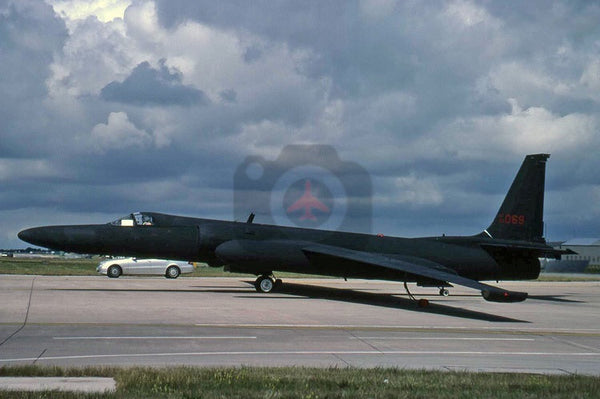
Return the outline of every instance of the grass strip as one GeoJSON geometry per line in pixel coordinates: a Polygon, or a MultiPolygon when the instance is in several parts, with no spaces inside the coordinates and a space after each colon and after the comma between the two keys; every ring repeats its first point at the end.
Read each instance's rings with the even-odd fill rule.
{"type": "MultiPolygon", "coordinates": [[[[52,258],[0,258],[0,274],[38,275],[59,276],[97,276],[96,268],[99,263],[106,259],[101,257],[83,258],[52,258]]],[[[210,267],[199,265],[193,273],[183,275],[180,277],[246,277],[250,274],[230,273],[224,271],[222,267],[210,267]]],[[[564,282],[577,281],[600,281],[600,274],[584,276],[560,275],[546,275],[542,273],[536,281],[560,281],[564,282]]],[[[299,274],[295,273],[276,272],[277,278],[330,278],[326,276],[299,274]]]]}
{"type": "Polygon", "coordinates": [[[84,376],[113,377],[117,382],[117,391],[113,393],[99,394],[66,393],[54,392],[49,393],[5,392],[0,393],[2,398],[26,398],[41,397],[64,398],[84,397],[97,398],[364,398],[531,398],[597,398],[600,391],[600,378],[591,376],[453,372],[408,370],[389,368],[359,369],[351,368],[330,368],[326,369],[293,367],[275,368],[242,367],[236,368],[208,368],[186,367],[154,368],[119,368],[105,367],[69,368],[30,366],[5,366],[0,369],[0,376],[40,376],[75,377],[84,376]]]}
{"type": "Polygon", "coordinates": [[[585,273],[589,273],[600,274],[600,265],[598,264],[594,264],[592,265],[588,265],[585,270],[585,273]]]}
{"type": "Polygon", "coordinates": [[[592,275],[575,275],[563,274],[565,275],[555,274],[548,275],[541,273],[537,280],[532,281],[553,282],[575,282],[596,281],[600,281],[600,274],[596,275],[590,274],[592,275]]]}
{"type": "Polygon", "coordinates": [[[63,258],[0,258],[0,274],[44,275],[60,276],[67,275],[78,276],[93,275],[97,275],[96,268],[101,258],[77,258],[73,259],[63,258]]]}
{"type": "MultiPolygon", "coordinates": [[[[100,262],[106,259],[101,257],[83,258],[49,258],[0,258],[0,274],[38,275],[57,276],[98,276],[96,268],[100,262]]],[[[183,274],[180,277],[247,277],[252,275],[246,274],[225,272],[222,267],[211,267],[198,265],[193,273],[183,274]]],[[[323,276],[281,272],[276,273],[277,278],[294,278],[298,277],[307,278],[315,277],[322,278],[328,278],[323,276]]]]}

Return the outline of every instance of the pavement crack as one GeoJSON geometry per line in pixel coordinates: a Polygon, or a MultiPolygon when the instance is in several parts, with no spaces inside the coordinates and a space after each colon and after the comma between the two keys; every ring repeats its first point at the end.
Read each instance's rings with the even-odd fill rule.
{"type": "Polygon", "coordinates": [[[557,337],[553,337],[553,341],[569,345],[579,349],[583,349],[587,351],[595,352],[598,351],[598,348],[574,342],[570,340],[562,338],[557,337]]]}
{"type": "Polygon", "coordinates": [[[33,362],[32,364],[34,364],[46,353],[47,349],[46,347],[36,358],[33,362]]]}
{"type": "Polygon", "coordinates": [[[347,331],[349,334],[357,340],[368,346],[381,354],[383,353],[380,349],[375,346],[363,338],[358,336],[353,332],[351,331],[347,331]]]}
{"type": "Polygon", "coordinates": [[[21,326],[0,343],[0,346],[2,346],[14,336],[20,332],[27,324],[30,308],[34,284],[36,277],[32,279],[29,296],[26,313],[25,318],[21,326]]]}
{"type": "Polygon", "coordinates": [[[348,367],[352,367],[352,365],[336,353],[332,353],[334,357],[338,359],[338,360],[342,362],[348,367]]]}
{"type": "Polygon", "coordinates": [[[556,369],[568,375],[578,375],[577,372],[573,372],[565,369],[560,368],[556,369]]]}

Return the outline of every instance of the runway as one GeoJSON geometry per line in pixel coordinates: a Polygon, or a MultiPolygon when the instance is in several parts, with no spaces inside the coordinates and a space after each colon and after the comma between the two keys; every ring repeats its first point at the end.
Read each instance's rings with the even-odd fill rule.
{"type": "Polygon", "coordinates": [[[418,298],[427,297],[431,303],[427,309],[418,308],[406,295],[401,283],[359,280],[307,279],[286,279],[282,291],[269,294],[256,293],[249,278],[180,278],[172,281],[162,278],[46,277],[2,275],[0,279],[0,365],[32,364],[70,366],[105,365],[187,365],[210,366],[218,365],[379,367],[455,370],[504,371],[559,374],[568,373],[600,375],[600,282],[575,282],[571,283],[523,282],[501,283],[502,288],[530,292],[530,299],[521,303],[507,304],[486,302],[476,291],[452,287],[450,297],[439,297],[435,288],[410,288],[418,298]]]}

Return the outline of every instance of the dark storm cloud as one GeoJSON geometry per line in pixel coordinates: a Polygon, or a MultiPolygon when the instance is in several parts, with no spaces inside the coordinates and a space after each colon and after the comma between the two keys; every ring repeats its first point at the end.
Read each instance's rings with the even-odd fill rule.
{"type": "Polygon", "coordinates": [[[65,25],[53,12],[52,7],[42,2],[25,0],[17,2],[0,1],[0,152],[0,157],[18,157],[37,156],[44,151],[45,139],[39,136],[46,126],[44,119],[48,117],[43,109],[42,101],[47,92],[45,81],[50,74],[50,64],[55,53],[61,49],[67,37],[65,25]],[[31,116],[35,111],[36,117],[31,116]]]}
{"type": "MultiPolygon", "coordinates": [[[[311,79],[329,78],[332,84],[330,95],[346,100],[376,101],[379,96],[396,91],[413,94],[415,99],[414,113],[410,115],[392,116],[384,128],[396,136],[417,136],[431,131],[439,121],[458,115],[470,115],[498,113],[507,110],[506,98],[492,89],[476,90],[476,79],[483,74],[503,56],[503,50],[493,51],[495,27],[482,23],[462,32],[447,26],[439,16],[448,2],[396,2],[383,15],[369,16],[368,2],[348,1],[270,2],[249,3],[238,1],[216,3],[208,1],[189,2],[184,0],[166,1],[158,0],[159,16],[168,27],[189,19],[228,29],[251,32],[276,42],[282,42],[294,49],[310,49],[314,55],[302,63],[299,70],[311,79]],[[478,54],[482,49],[491,48],[486,55],[478,54]]],[[[380,126],[371,124],[368,128],[370,132],[381,132],[380,126]]],[[[256,54],[255,49],[251,46],[245,54],[256,54]]]]}
{"type": "Polygon", "coordinates": [[[237,98],[237,94],[235,90],[231,89],[227,89],[220,92],[219,94],[222,100],[229,103],[235,103],[237,98]]]}
{"type": "Polygon", "coordinates": [[[106,23],[93,17],[64,23],[45,2],[29,0],[0,1],[0,181],[3,187],[0,212],[10,230],[0,231],[0,239],[18,244],[14,233],[19,227],[68,222],[106,221],[128,211],[142,209],[211,217],[232,218],[233,171],[247,156],[258,155],[273,162],[287,143],[332,143],[342,159],[363,165],[372,176],[374,229],[392,235],[474,234],[489,225],[526,152],[553,152],[547,167],[546,221],[553,239],[568,239],[575,234],[600,235],[600,175],[598,171],[600,112],[600,6],[593,2],[391,1],[220,1],[162,0],[133,2],[122,20],[106,23]],[[89,152],[103,142],[102,152],[89,152]]]}
{"type": "Polygon", "coordinates": [[[161,60],[158,69],[152,68],[148,62],[141,63],[133,69],[130,75],[122,82],[118,82],[114,81],[105,86],[101,91],[101,96],[104,100],[139,105],[179,105],[188,106],[196,104],[204,105],[209,103],[208,97],[202,91],[192,87],[183,85],[181,72],[176,71],[171,73],[165,64],[165,60],[161,60]]]}

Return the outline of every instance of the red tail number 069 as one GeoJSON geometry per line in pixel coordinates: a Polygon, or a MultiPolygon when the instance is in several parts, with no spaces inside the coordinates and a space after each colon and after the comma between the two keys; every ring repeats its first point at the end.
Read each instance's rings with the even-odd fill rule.
{"type": "Polygon", "coordinates": [[[523,225],[525,224],[525,216],[523,215],[509,214],[498,214],[498,222],[501,224],[523,225]]]}

